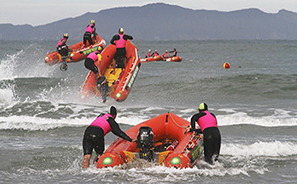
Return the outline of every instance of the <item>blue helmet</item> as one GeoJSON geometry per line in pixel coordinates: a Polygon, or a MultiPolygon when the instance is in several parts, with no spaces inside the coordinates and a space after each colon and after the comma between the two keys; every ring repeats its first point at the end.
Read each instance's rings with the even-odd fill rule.
{"type": "Polygon", "coordinates": [[[119,28],[119,31],[118,32],[122,34],[124,33],[124,29],[123,28],[119,28]]]}

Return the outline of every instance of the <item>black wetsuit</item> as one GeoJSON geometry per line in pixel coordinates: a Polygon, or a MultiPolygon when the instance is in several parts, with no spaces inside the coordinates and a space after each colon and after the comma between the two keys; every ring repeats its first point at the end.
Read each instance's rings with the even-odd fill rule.
{"type": "Polygon", "coordinates": [[[68,56],[68,47],[65,43],[64,45],[59,45],[57,48],[57,50],[60,55],[65,57],[68,56]]]}
{"type": "Polygon", "coordinates": [[[90,70],[95,74],[99,73],[98,72],[98,69],[96,65],[95,64],[94,60],[90,58],[86,58],[84,64],[86,68],[90,70]]]}
{"type": "MultiPolygon", "coordinates": [[[[94,25],[90,27],[94,28],[93,29],[93,33],[87,32],[84,33],[83,40],[83,44],[86,45],[87,40],[91,46],[92,44],[93,46],[92,33],[94,35],[95,41],[96,39],[96,29],[94,25]]],[[[87,28],[89,26],[88,24],[87,28]]]]}
{"type": "MultiPolygon", "coordinates": [[[[116,59],[121,56],[125,57],[126,55],[126,49],[124,48],[117,48],[113,58],[116,59]]],[[[110,42],[111,44],[115,45],[115,41],[119,40],[120,38],[121,37],[117,34],[118,35],[114,35],[110,42]]],[[[133,40],[133,37],[129,35],[126,35],[126,33],[123,37],[124,40],[129,40],[127,39],[132,40],[133,40]]]]}
{"type": "MultiPolygon", "coordinates": [[[[91,154],[92,154],[93,149],[95,150],[97,154],[102,155],[104,151],[105,147],[104,142],[104,132],[102,128],[98,126],[88,126],[84,133],[83,144],[84,155],[91,154]]],[[[132,142],[132,140],[126,133],[121,130],[118,124],[112,117],[108,117],[108,119],[107,120],[111,128],[113,133],[118,136],[128,141],[132,142]]],[[[105,114],[102,114],[97,117],[103,116],[105,114]]]]}
{"type": "MultiPolygon", "coordinates": [[[[195,122],[199,121],[197,120],[200,120],[198,119],[208,114],[201,112],[192,116],[191,120],[191,124],[192,130],[193,132],[193,128],[197,133],[203,133],[203,137],[204,153],[205,161],[211,164],[213,163],[212,157],[215,155],[215,161],[217,160],[220,152],[221,140],[221,135],[219,129],[216,127],[211,127],[205,128],[203,132],[202,131],[201,129],[195,129],[195,122]]],[[[214,116],[216,118],[214,114],[210,113],[210,115],[214,116]]]]}

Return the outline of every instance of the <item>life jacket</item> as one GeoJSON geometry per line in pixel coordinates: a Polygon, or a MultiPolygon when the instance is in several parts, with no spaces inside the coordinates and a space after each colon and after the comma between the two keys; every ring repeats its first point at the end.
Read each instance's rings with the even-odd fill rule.
{"type": "MultiPolygon", "coordinates": [[[[63,40],[65,39],[66,41],[66,38],[62,37],[64,38],[61,38],[57,45],[57,47],[62,46],[62,45],[61,45],[63,40]]],[[[64,45],[66,44],[62,44],[64,45]]]]}
{"type": "Polygon", "coordinates": [[[153,56],[157,56],[159,54],[155,52],[154,51],[153,56]]]}
{"type": "Polygon", "coordinates": [[[177,52],[175,50],[173,53],[173,56],[176,56],[177,54],[177,52]]]}
{"type": "Polygon", "coordinates": [[[150,53],[146,53],[148,54],[145,56],[150,57],[150,53]]]}
{"type": "Polygon", "coordinates": [[[169,55],[170,54],[166,53],[162,56],[165,57],[169,57],[169,55]]]}
{"type": "Polygon", "coordinates": [[[205,128],[214,127],[218,127],[217,125],[217,121],[215,117],[208,111],[204,111],[202,112],[207,114],[199,118],[197,122],[202,131],[203,132],[205,128]]]}
{"type": "Polygon", "coordinates": [[[95,26],[93,24],[89,24],[91,25],[87,25],[89,26],[87,27],[85,32],[90,32],[92,34],[94,30],[93,30],[92,26],[95,26]]]}
{"type": "Polygon", "coordinates": [[[97,118],[89,125],[92,126],[97,126],[103,129],[104,133],[104,136],[111,131],[112,131],[112,127],[111,129],[109,122],[107,121],[108,117],[113,117],[109,114],[104,114],[104,115],[97,118]]]}
{"type": "Polygon", "coordinates": [[[125,35],[123,34],[119,34],[120,39],[115,41],[116,48],[125,48],[126,42],[128,41],[124,40],[123,36],[125,35]]]}
{"type": "MultiPolygon", "coordinates": [[[[97,54],[98,54],[100,53],[96,51],[91,53],[86,57],[91,59],[95,62],[96,60],[97,62],[99,58],[101,61],[101,57],[100,59],[97,54]]],[[[101,56],[101,55],[100,54],[100,56],[101,56]]]]}

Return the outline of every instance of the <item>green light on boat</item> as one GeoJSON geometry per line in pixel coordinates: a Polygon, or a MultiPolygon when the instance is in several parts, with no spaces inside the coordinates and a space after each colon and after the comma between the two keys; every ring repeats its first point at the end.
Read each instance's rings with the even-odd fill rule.
{"type": "Polygon", "coordinates": [[[175,157],[171,159],[170,163],[173,165],[177,165],[181,163],[181,161],[179,157],[175,157]]]}
{"type": "Polygon", "coordinates": [[[103,159],[103,164],[105,165],[112,164],[113,163],[113,159],[109,157],[107,157],[103,159]]]}
{"type": "Polygon", "coordinates": [[[74,53],[72,53],[71,52],[70,57],[73,57],[74,55],[74,53]]]}
{"type": "Polygon", "coordinates": [[[121,93],[119,91],[116,95],[116,98],[120,98],[121,97],[121,93]]]}

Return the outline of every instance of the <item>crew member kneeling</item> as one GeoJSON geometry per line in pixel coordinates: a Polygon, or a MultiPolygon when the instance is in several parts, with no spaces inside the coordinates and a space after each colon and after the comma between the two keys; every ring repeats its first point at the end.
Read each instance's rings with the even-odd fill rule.
{"type": "Polygon", "coordinates": [[[70,49],[68,48],[67,44],[66,44],[69,37],[68,33],[66,33],[62,36],[64,37],[60,39],[57,45],[57,50],[58,52],[61,56],[62,61],[66,63],[65,58],[68,57],[68,53],[70,49]]]}
{"type": "Polygon", "coordinates": [[[217,125],[217,120],[214,114],[209,112],[207,104],[203,103],[200,103],[198,110],[200,112],[192,116],[191,121],[191,131],[195,131],[198,133],[203,133],[203,137],[204,153],[205,161],[209,163],[209,164],[213,164],[213,156],[215,156],[214,160],[217,161],[219,155],[221,143],[221,135],[217,125]],[[195,122],[197,122],[200,128],[201,129],[195,129],[195,122]]]}

